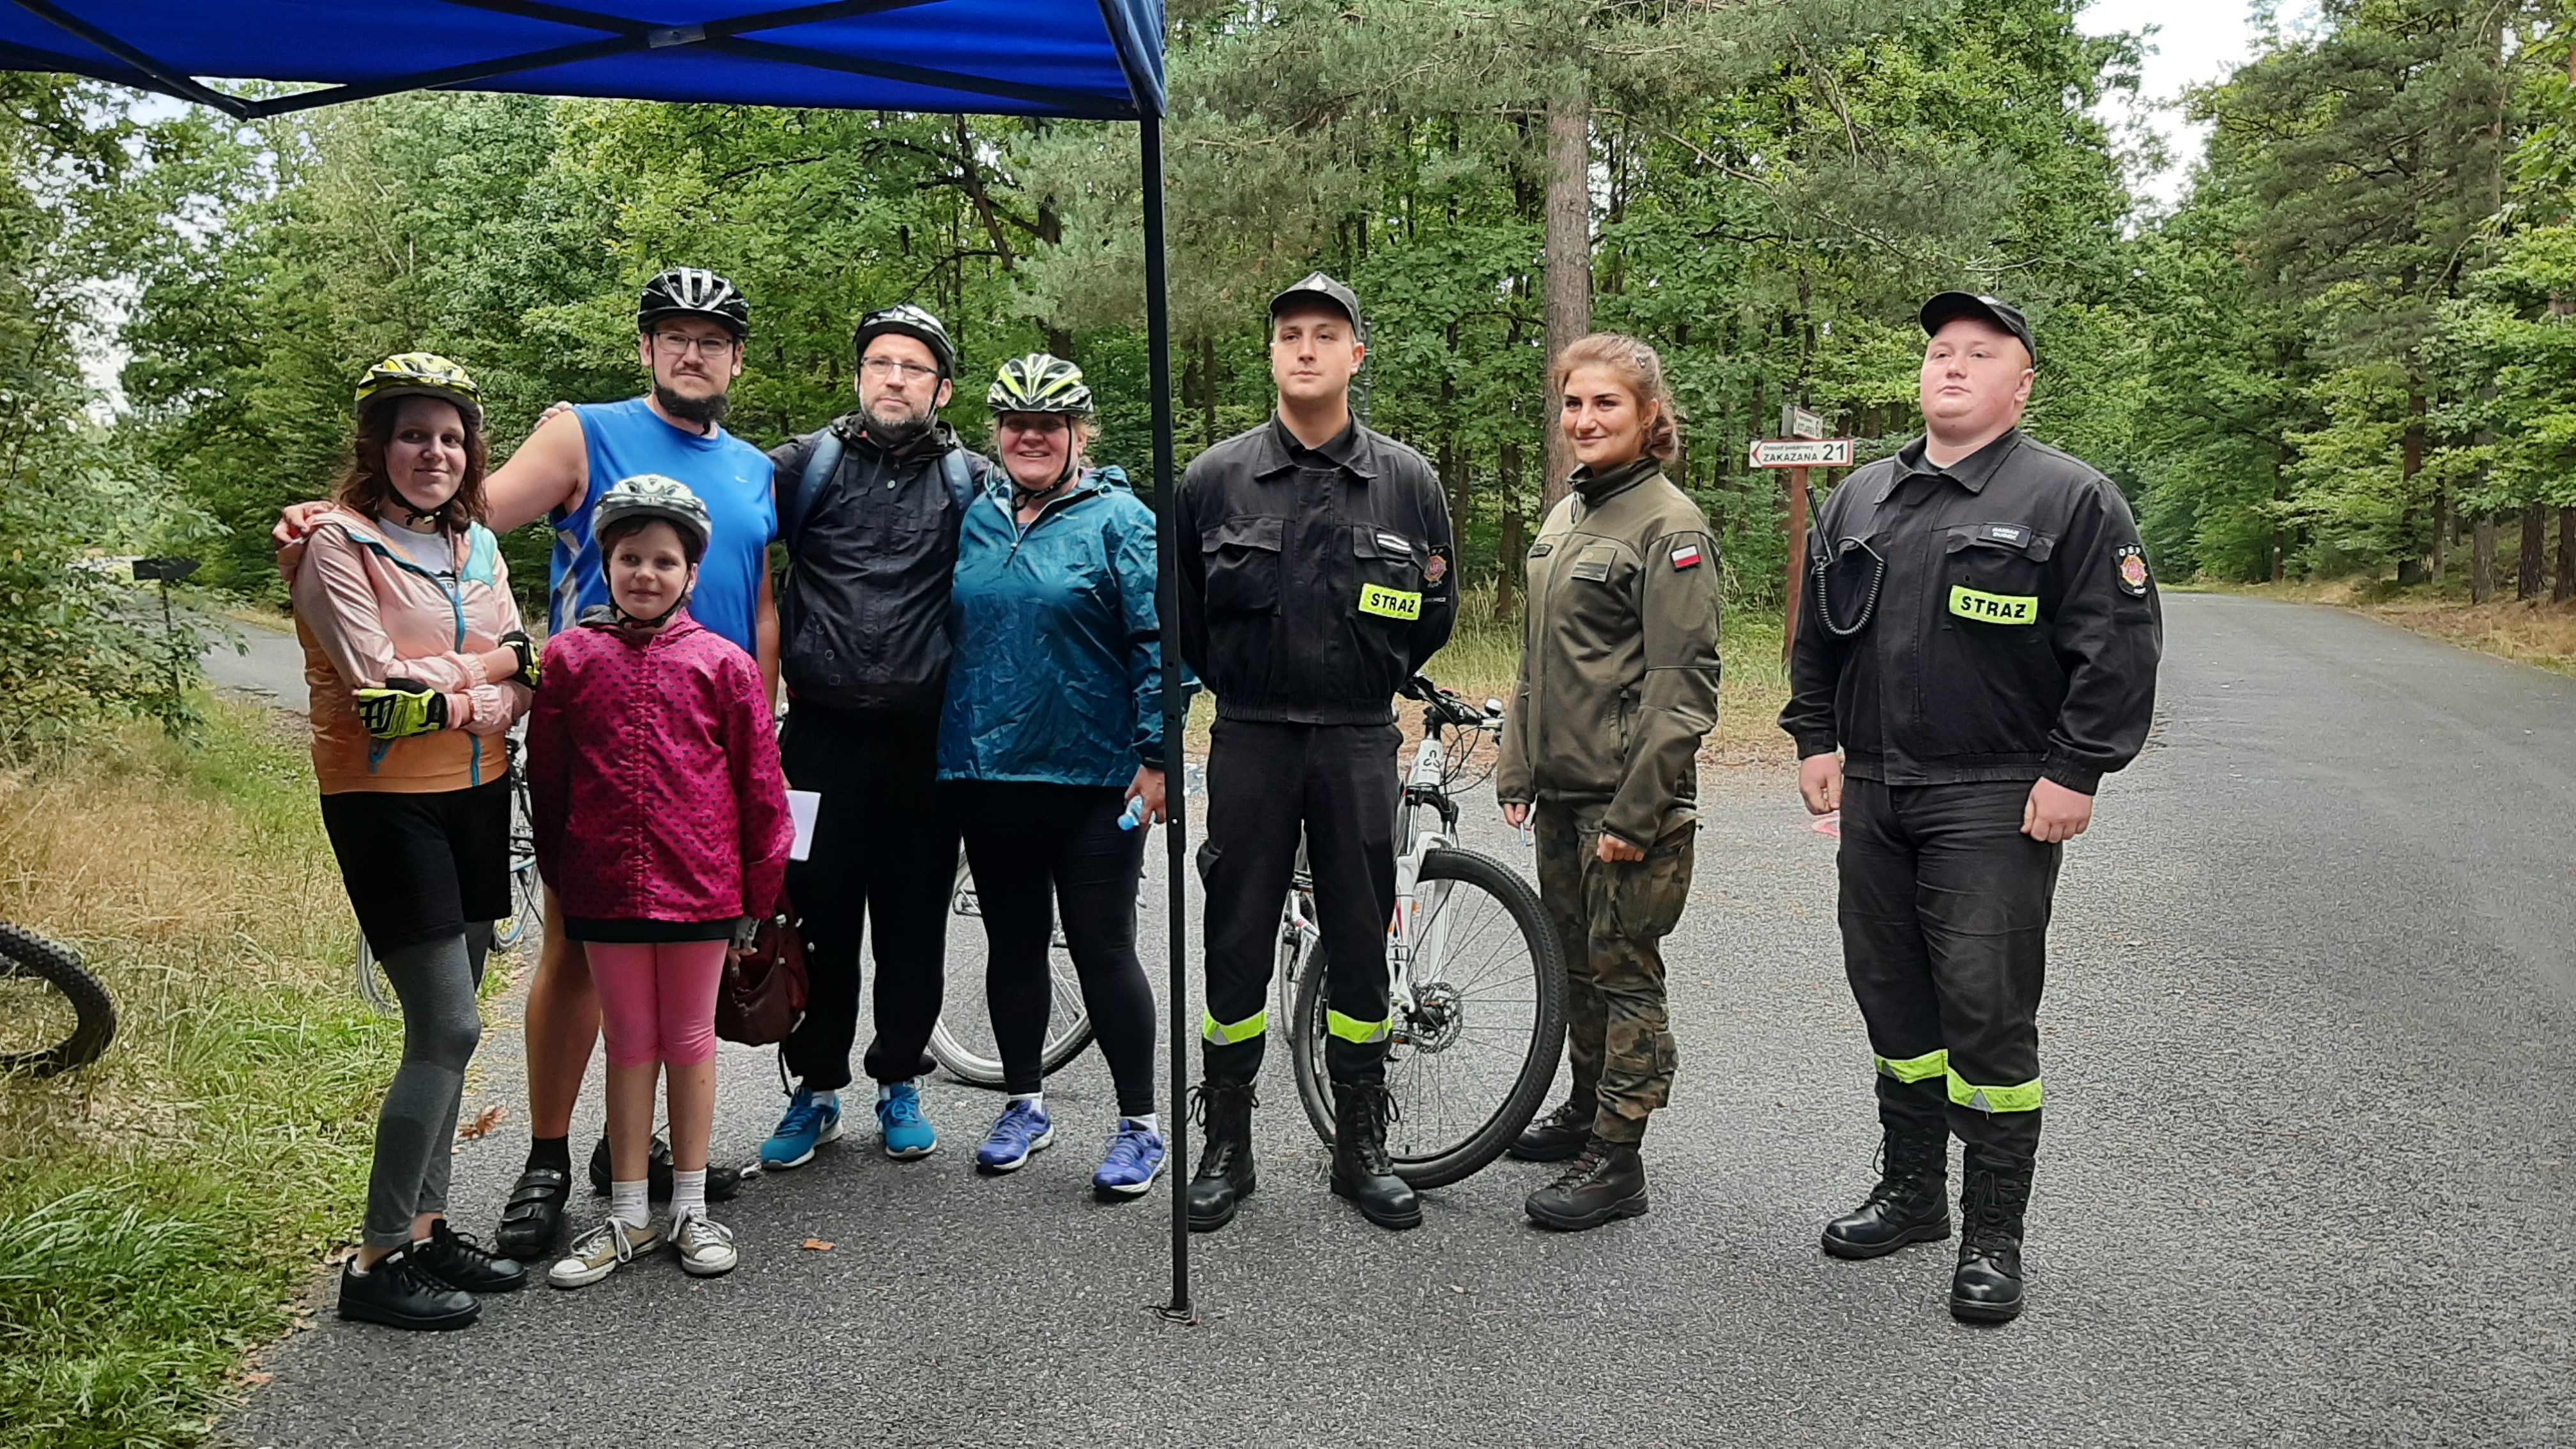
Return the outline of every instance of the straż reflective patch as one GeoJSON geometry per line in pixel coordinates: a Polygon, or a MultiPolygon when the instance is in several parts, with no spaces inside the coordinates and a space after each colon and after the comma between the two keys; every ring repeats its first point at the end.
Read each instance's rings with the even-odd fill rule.
{"type": "Polygon", "coordinates": [[[2038,620],[2036,596],[1997,595],[1955,585],[1950,589],[1948,613],[1977,622],[2001,624],[2032,624],[2038,620]]]}
{"type": "Polygon", "coordinates": [[[1422,596],[1417,592],[1400,591],[1373,584],[1364,584],[1361,590],[1358,605],[1358,612],[1396,620],[1411,621],[1420,618],[1422,596]]]}

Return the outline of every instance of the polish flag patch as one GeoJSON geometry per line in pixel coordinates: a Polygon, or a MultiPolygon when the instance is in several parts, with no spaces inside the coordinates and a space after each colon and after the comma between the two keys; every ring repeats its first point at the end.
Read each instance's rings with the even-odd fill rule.
{"type": "Polygon", "coordinates": [[[1684,570],[1698,565],[1702,559],[1702,552],[1696,544],[1682,546],[1674,550],[1670,557],[1671,567],[1676,570],[1684,570]]]}

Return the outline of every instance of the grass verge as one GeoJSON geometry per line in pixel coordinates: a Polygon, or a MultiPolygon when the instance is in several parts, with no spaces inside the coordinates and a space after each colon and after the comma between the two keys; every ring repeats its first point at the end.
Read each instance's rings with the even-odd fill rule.
{"type": "Polygon", "coordinates": [[[205,699],[206,737],[194,750],[168,744],[150,724],[113,732],[0,775],[0,916],[73,945],[118,1001],[120,1035],[98,1065],[45,1083],[0,1077],[0,1443],[34,1449],[193,1445],[238,1387],[246,1354],[292,1329],[312,1264],[359,1219],[377,1104],[400,1051],[400,1023],[371,1016],[348,983],[354,926],[321,830],[305,750],[266,711],[205,699]]]}
{"type": "Polygon", "coordinates": [[[2194,589],[2341,607],[2466,647],[2564,674],[2576,675],[2576,603],[2498,599],[2481,605],[2419,588],[2400,590],[2385,581],[2348,579],[2259,585],[2194,583],[2194,589]]]}

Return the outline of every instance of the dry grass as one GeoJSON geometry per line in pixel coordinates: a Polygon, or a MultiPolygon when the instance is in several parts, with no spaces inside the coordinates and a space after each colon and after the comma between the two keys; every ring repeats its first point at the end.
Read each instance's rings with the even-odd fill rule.
{"type": "Polygon", "coordinates": [[[201,1440],[252,1348],[289,1330],[312,1265],[358,1218],[377,1102],[400,1051],[400,1024],[370,1016],[349,985],[354,926],[320,828],[304,753],[266,712],[207,700],[208,734],[200,748],[182,749],[145,724],[0,774],[0,916],[73,945],[118,1001],[120,1034],[98,1065],[48,1083],[0,1078],[0,1442],[14,1446],[175,1445],[201,1440]]]}
{"type": "Polygon", "coordinates": [[[2384,582],[2364,578],[2261,585],[2209,585],[2209,590],[2348,608],[2390,623],[2467,647],[2562,673],[2576,674],[2576,604],[2501,599],[2482,604],[2417,592],[2400,593],[2384,582]]]}

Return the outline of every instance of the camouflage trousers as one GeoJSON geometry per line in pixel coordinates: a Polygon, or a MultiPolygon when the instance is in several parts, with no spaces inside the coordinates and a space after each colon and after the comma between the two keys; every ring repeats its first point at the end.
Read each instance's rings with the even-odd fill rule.
{"type": "Polygon", "coordinates": [[[1666,970],[1659,942],[1674,928],[1686,902],[1692,871],[1695,824],[1672,832],[1650,848],[1644,860],[1612,863],[1597,859],[1601,805],[1566,805],[1543,799],[1533,809],[1532,824],[1542,905],[1563,949],[1568,971],[1568,1046],[1575,1104],[1593,1103],[1596,1135],[1613,1143],[1641,1142],[1650,1112],[1667,1104],[1679,1053],[1666,1013],[1666,970]]]}

